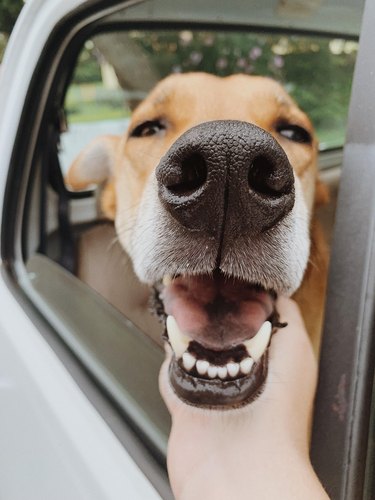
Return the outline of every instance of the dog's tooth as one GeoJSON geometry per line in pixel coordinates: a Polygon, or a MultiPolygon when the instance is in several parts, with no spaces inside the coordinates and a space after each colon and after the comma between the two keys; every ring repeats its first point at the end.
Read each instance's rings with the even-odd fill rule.
{"type": "Polygon", "coordinates": [[[207,373],[210,379],[211,378],[215,378],[217,376],[218,372],[218,367],[214,365],[210,365],[208,368],[207,373]]]}
{"type": "Polygon", "coordinates": [[[241,373],[245,374],[245,375],[250,373],[251,370],[254,363],[254,361],[252,358],[248,357],[247,357],[240,362],[240,369],[241,373]]]}
{"type": "Polygon", "coordinates": [[[173,350],[177,358],[177,359],[181,358],[183,354],[186,350],[189,344],[190,340],[189,338],[182,334],[180,330],[174,317],[170,315],[167,318],[166,324],[168,335],[169,340],[171,344],[173,350]]]}
{"type": "Polygon", "coordinates": [[[251,339],[245,342],[244,343],[248,353],[254,361],[258,361],[261,357],[265,351],[269,343],[271,335],[272,327],[271,323],[269,321],[265,321],[261,327],[256,335],[251,339]]]}
{"type": "Polygon", "coordinates": [[[163,278],[162,282],[164,286],[167,286],[171,284],[172,282],[172,277],[169,275],[165,275],[163,278]]]}
{"type": "Polygon", "coordinates": [[[227,366],[228,374],[232,377],[236,377],[239,372],[240,367],[238,363],[230,362],[226,364],[228,365],[227,366]]]}
{"type": "Polygon", "coordinates": [[[225,366],[219,366],[217,372],[220,379],[224,379],[227,378],[228,372],[227,367],[225,366]]]}
{"type": "Polygon", "coordinates": [[[189,371],[193,368],[196,362],[196,358],[189,353],[187,352],[185,352],[182,357],[183,365],[186,370],[189,371]]]}
{"type": "Polygon", "coordinates": [[[209,366],[209,362],[205,360],[198,360],[196,364],[196,368],[197,370],[200,375],[205,375],[209,366]]]}

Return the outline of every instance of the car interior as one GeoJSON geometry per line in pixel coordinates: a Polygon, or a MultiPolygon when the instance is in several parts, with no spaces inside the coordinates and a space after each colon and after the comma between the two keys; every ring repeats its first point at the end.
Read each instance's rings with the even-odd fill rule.
{"type": "Polygon", "coordinates": [[[111,14],[99,14],[72,38],[58,64],[53,80],[44,93],[44,108],[40,111],[40,125],[36,131],[29,171],[25,184],[19,260],[20,283],[32,302],[95,383],[111,402],[129,427],[133,430],[163,479],[157,479],[149,466],[146,472],[166,495],[165,458],[170,419],[158,390],[158,373],[164,356],[162,342],[163,327],[155,316],[143,310],[149,299],[149,288],[138,281],[129,259],[120,245],[113,224],[102,213],[99,202],[102,186],[98,185],[74,192],[65,181],[69,167],[81,150],[95,137],[105,134],[122,134],[126,129],[131,113],[158,81],[172,73],[203,71],[222,76],[238,73],[266,75],[280,81],[313,122],[320,142],[319,157],[320,178],[329,187],[329,201],[319,209],[319,216],[329,245],[333,236],[350,97],[363,7],[348,0],[342,2],[254,1],[254,10],[239,0],[229,6],[220,2],[220,15],[213,15],[210,2],[188,2],[177,9],[173,0],[135,2],[128,7],[118,4],[111,14]]]}

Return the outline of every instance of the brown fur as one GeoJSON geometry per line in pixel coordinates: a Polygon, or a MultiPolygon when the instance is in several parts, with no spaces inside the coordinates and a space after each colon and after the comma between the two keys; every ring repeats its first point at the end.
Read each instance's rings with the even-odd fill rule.
{"type": "Polygon", "coordinates": [[[296,174],[300,179],[307,206],[311,214],[311,252],[309,262],[302,285],[294,297],[300,306],[316,352],[319,348],[328,261],[328,252],[321,229],[314,215],[315,207],[328,201],[327,189],[318,179],[317,162],[317,141],[310,121],[278,83],[267,78],[238,75],[223,78],[201,73],[193,73],[182,75],[173,75],[162,81],[133,113],[129,129],[147,120],[162,119],[168,123],[168,128],[161,136],[144,138],[140,141],[129,137],[127,132],[123,137],[106,136],[98,139],[86,148],[72,165],[67,178],[68,184],[74,189],[81,189],[91,183],[97,183],[107,179],[102,198],[102,209],[108,218],[115,219],[119,228],[134,216],[148,178],[165,152],[182,133],[197,124],[212,120],[241,120],[256,124],[272,134],[284,149],[296,174]],[[302,126],[313,135],[312,145],[296,143],[277,134],[276,123],[284,121],[302,126]],[[105,149],[100,155],[102,166],[96,164],[95,175],[90,176],[90,165],[85,159],[93,156],[98,149],[105,149]]]}

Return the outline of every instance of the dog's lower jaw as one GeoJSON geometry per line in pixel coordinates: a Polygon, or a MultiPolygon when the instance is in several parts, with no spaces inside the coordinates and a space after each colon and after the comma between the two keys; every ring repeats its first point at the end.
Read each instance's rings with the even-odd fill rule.
{"type": "Polygon", "coordinates": [[[169,377],[170,383],[175,393],[184,403],[201,408],[221,410],[225,410],[239,408],[251,403],[261,394],[266,380],[268,368],[268,353],[266,352],[258,362],[254,366],[249,375],[231,380],[223,381],[218,379],[208,380],[197,377],[187,373],[179,364],[175,356],[173,356],[169,367],[169,377]]]}
{"type": "MultiPolygon", "coordinates": [[[[212,278],[212,287],[216,287],[216,296],[225,296],[228,301],[224,310],[217,312],[218,316],[223,315],[222,322],[228,325],[229,333],[222,339],[220,334],[216,339],[212,336],[216,331],[214,326],[216,322],[208,323],[212,330],[206,330],[187,333],[179,329],[183,322],[179,325],[171,313],[171,300],[178,300],[179,291],[175,290],[176,298],[169,297],[165,305],[161,299],[166,294],[164,290],[170,288],[168,293],[172,295],[172,290],[190,283],[189,278],[166,279],[156,287],[153,304],[155,309],[165,322],[166,327],[164,338],[171,348],[171,359],[168,372],[169,383],[177,397],[185,403],[200,408],[224,410],[234,409],[251,403],[261,392],[267,376],[268,362],[268,348],[273,334],[284,325],[279,322],[279,317],[275,307],[276,296],[272,291],[267,292],[255,286],[238,283],[234,280],[222,281],[222,277],[212,278]],[[256,308],[245,317],[241,328],[241,316],[236,308],[241,308],[241,301],[232,309],[229,297],[235,298],[236,294],[240,294],[244,303],[249,307],[261,300],[260,310],[256,308]],[[230,317],[235,311],[237,314],[236,319],[230,317]],[[259,320],[263,322],[259,328],[259,320]],[[256,310],[256,317],[252,316],[256,310]]],[[[198,282],[203,287],[200,291],[195,286],[191,291],[197,300],[200,292],[201,305],[196,304],[195,308],[202,309],[202,313],[207,305],[204,301],[213,296],[204,295],[204,282],[210,278],[201,278],[198,282]]],[[[177,305],[173,309],[177,314],[177,305]]]]}
{"type": "Polygon", "coordinates": [[[237,408],[247,405],[256,399],[262,391],[266,380],[268,369],[268,350],[272,336],[279,329],[287,325],[278,322],[278,315],[275,309],[270,321],[266,321],[255,336],[248,340],[227,350],[221,351],[208,350],[196,342],[190,341],[178,331],[178,327],[173,317],[168,316],[167,321],[168,341],[172,349],[172,356],[169,367],[169,381],[176,395],[185,403],[197,407],[209,409],[228,410],[237,408]]]}

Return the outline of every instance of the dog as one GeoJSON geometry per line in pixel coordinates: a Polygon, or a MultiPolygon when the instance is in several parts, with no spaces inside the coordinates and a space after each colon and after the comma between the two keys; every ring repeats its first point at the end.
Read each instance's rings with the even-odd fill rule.
{"type": "Polygon", "coordinates": [[[165,339],[171,344],[173,355],[169,370],[170,382],[177,395],[186,403],[202,407],[231,408],[248,404],[259,394],[266,378],[268,362],[267,349],[273,333],[281,326],[275,306],[277,294],[292,296],[300,306],[313,346],[318,354],[322,320],[328,259],[328,252],[320,226],[315,217],[316,208],[327,200],[327,190],[319,180],[317,166],[318,142],[310,121],[277,81],[264,77],[238,74],[223,78],[203,73],[188,73],[169,76],[161,81],[133,113],[128,130],[122,137],[106,136],[97,139],[82,151],[69,170],[66,182],[71,189],[82,189],[92,184],[104,184],[100,204],[106,217],[114,222],[120,243],[129,257],[139,280],[154,289],[155,308],[166,323],[165,339]]]}

